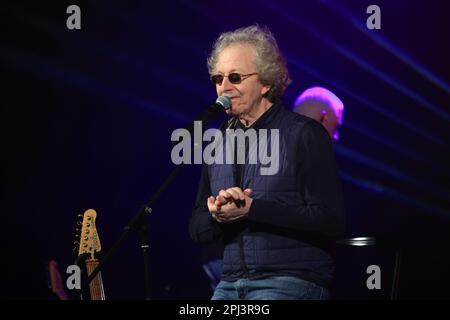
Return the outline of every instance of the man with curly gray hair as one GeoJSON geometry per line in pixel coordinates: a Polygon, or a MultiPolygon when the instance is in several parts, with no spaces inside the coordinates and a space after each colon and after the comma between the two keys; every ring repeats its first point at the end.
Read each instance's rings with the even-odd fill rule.
{"type": "Polygon", "coordinates": [[[229,48],[235,46],[251,47],[254,49],[246,52],[254,55],[253,60],[254,65],[257,72],[259,82],[264,86],[270,87],[263,95],[269,101],[273,103],[280,99],[286,88],[291,82],[288,72],[285,59],[279,50],[277,43],[275,39],[268,29],[255,25],[246,28],[242,28],[232,32],[223,33],[216,41],[213,46],[213,50],[207,61],[208,63],[208,70],[211,77],[217,76],[217,65],[219,56],[225,48],[229,48]]]}
{"type": "Polygon", "coordinates": [[[227,299],[326,299],[333,276],[334,264],[330,243],[343,232],[343,211],[341,190],[329,136],[322,126],[312,119],[289,111],[282,105],[281,98],[290,81],[285,59],[281,53],[274,37],[267,28],[255,25],[221,34],[214,44],[212,52],[208,60],[208,69],[218,96],[227,95],[231,100],[231,107],[226,111],[230,118],[223,126],[222,130],[276,130],[277,135],[268,135],[269,140],[279,139],[279,148],[270,150],[278,153],[279,165],[275,175],[261,175],[262,163],[248,163],[248,154],[260,146],[250,139],[246,140],[246,161],[229,164],[218,163],[204,164],[198,192],[189,227],[192,239],[199,243],[224,242],[222,279],[215,289],[212,299],[216,300],[227,299]]]}

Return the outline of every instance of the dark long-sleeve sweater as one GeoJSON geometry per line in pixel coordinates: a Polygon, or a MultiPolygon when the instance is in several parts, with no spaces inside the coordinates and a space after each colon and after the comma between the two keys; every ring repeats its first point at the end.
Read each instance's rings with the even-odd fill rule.
{"type": "MultiPolygon", "coordinates": [[[[259,199],[253,199],[247,220],[290,229],[317,232],[326,236],[339,236],[343,231],[343,210],[341,188],[337,176],[336,167],[329,136],[322,126],[313,120],[309,120],[300,131],[300,143],[297,147],[300,159],[298,169],[299,192],[304,201],[302,205],[282,204],[274,201],[259,199]],[[283,212],[283,215],[274,215],[274,212],[283,212]]],[[[207,166],[203,165],[198,192],[190,224],[190,234],[195,241],[202,243],[209,242],[219,238],[225,225],[221,225],[213,220],[207,206],[207,199],[211,195],[210,183],[207,166]]],[[[251,127],[258,127],[258,122],[263,122],[275,108],[271,108],[251,127]]]]}

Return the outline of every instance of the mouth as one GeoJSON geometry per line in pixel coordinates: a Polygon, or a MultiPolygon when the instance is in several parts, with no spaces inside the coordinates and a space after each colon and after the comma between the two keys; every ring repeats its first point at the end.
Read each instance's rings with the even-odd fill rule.
{"type": "Polygon", "coordinates": [[[236,97],[230,97],[231,101],[230,110],[234,110],[232,109],[236,108],[237,104],[237,101],[236,100],[240,97],[234,96],[236,97]]]}
{"type": "Polygon", "coordinates": [[[240,96],[236,94],[235,95],[224,93],[226,94],[222,94],[224,95],[231,99],[237,98],[240,96]]]}
{"type": "Polygon", "coordinates": [[[239,99],[239,96],[229,96],[230,100],[231,98],[232,104],[238,99],[239,99]]]}

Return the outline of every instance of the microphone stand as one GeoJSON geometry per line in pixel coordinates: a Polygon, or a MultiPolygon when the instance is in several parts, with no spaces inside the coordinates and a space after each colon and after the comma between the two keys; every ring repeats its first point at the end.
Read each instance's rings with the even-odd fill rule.
{"type": "MultiPolygon", "coordinates": [[[[142,206],[137,213],[124,228],[123,232],[119,238],[108,251],[98,265],[89,276],[87,280],[88,285],[102,269],[106,263],[128,237],[132,230],[139,233],[141,245],[144,257],[145,287],[145,300],[150,300],[149,260],[148,223],[145,222],[145,217],[149,215],[153,211],[152,207],[157,201],[161,195],[172,183],[181,171],[185,164],[181,163],[174,168],[161,185],[156,192],[145,205],[142,206]]],[[[204,127],[206,128],[211,120],[217,116],[231,105],[231,100],[227,97],[222,96],[217,99],[215,104],[210,107],[198,118],[205,124],[204,127]],[[218,100],[225,97],[225,102],[224,99],[220,101],[218,100]]],[[[186,128],[192,136],[194,128],[194,122],[188,127],[186,128]]]]}

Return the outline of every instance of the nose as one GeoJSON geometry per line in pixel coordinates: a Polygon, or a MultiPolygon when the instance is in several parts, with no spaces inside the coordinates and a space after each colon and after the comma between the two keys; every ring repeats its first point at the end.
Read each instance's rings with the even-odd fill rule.
{"type": "Polygon", "coordinates": [[[224,77],[221,85],[217,85],[217,89],[219,96],[225,93],[227,93],[233,91],[235,87],[234,86],[229,80],[228,77],[224,77]]]}

